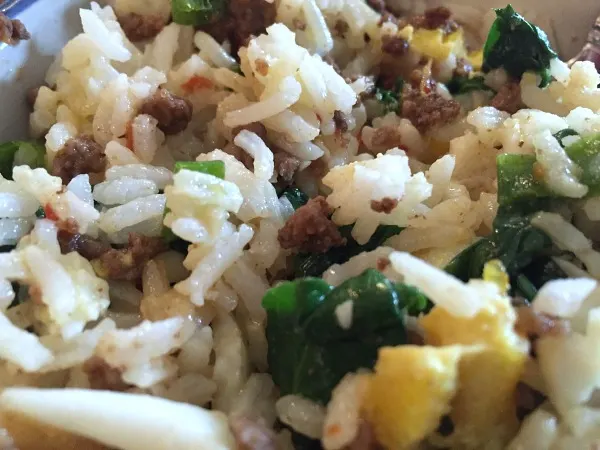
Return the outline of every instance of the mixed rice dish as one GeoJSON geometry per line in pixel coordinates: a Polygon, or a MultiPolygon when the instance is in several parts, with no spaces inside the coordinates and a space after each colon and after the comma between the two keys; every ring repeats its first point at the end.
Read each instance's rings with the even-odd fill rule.
{"type": "MultiPolygon", "coordinates": [[[[44,84],[31,90],[30,137],[0,144],[0,449],[243,450],[326,449],[591,450],[600,448],[600,165],[600,77],[592,61],[562,62],[547,35],[507,5],[474,24],[454,17],[446,7],[410,12],[391,9],[381,0],[114,0],[109,7],[94,3],[79,12],[83,31],[67,43],[47,72],[44,84]]],[[[0,40],[11,46],[30,38],[25,25],[0,14],[0,40]]]]}

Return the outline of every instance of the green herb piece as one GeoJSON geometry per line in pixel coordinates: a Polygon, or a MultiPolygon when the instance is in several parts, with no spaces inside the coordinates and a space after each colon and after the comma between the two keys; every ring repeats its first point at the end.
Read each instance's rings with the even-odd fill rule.
{"type": "MultiPolygon", "coordinates": [[[[536,270],[535,267],[546,262],[548,257],[552,252],[553,245],[551,240],[545,233],[531,225],[530,220],[534,213],[540,211],[551,210],[551,201],[547,199],[540,199],[500,207],[494,222],[494,230],[491,236],[481,239],[473,244],[458,255],[446,266],[445,270],[464,281],[481,277],[485,263],[494,259],[500,260],[506,269],[511,281],[511,286],[515,286],[517,277],[523,273],[536,270]]],[[[539,282],[534,282],[534,278],[529,277],[537,289],[543,284],[542,279],[538,278],[539,282]]],[[[557,268],[556,274],[563,272],[557,268]]]]}
{"type": "Polygon", "coordinates": [[[358,244],[351,235],[352,225],[339,227],[341,235],[348,241],[345,246],[332,248],[327,253],[303,253],[296,256],[294,261],[295,275],[297,278],[315,276],[321,276],[332,264],[342,264],[358,254],[374,250],[383,244],[389,238],[400,233],[402,228],[392,225],[380,225],[367,243],[362,245],[358,244]]]}
{"type": "Polygon", "coordinates": [[[375,93],[375,97],[383,106],[385,113],[393,112],[397,113],[400,108],[402,100],[402,91],[404,84],[404,79],[398,78],[393,89],[389,90],[379,87],[376,88],[375,93]]]}
{"type": "Polygon", "coordinates": [[[286,197],[288,201],[292,204],[293,208],[296,210],[308,202],[309,198],[306,194],[299,189],[294,187],[290,187],[285,190],[282,195],[286,197]]]}
{"type": "Polygon", "coordinates": [[[468,93],[474,91],[488,91],[495,92],[492,88],[484,84],[484,76],[475,76],[471,78],[467,76],[455,76],[448,82],[447,87],[449,91],[452,95],[458,95],[468,93]]]}
{"type": "Polygon", "coordinates": [[[10,141],[0,144],[0,172],[4,178],[12,179],[12,170],[15,165],[27,165],[33,168],[41,167],[45,167],[45,155],[46,153],[44,145],[36,142],[16,141],[10,141]]]}
{"type": "Polygon", "coordinates": [[[523,201],[552,196],[552,192],[547,188],[545,183],[541,180],[536,179],[534,169],[536,161],[536,155],[510,154],[502,154],[497,157],[498,191],[498,200],[499,204],[503,205],[512,203],[516,201],[523,201]]]}
{"type": "Polygon", "coordinates": [[[232,71],[240,75],[244,75],[241,69],[241,68],[240,64],[237,64],[237,63],[228,68],[232,71]]]}
{"type": "Polygon", "coordinates": [[[526,299],[530,302],[534,299],[536,295],[538,290],[528,278],[525,275],[521,274],[517,276],[515,289],[516,293],[520,294],[526,299]]]}
{"type": "Polygon", "coordinates": [[[581,168],[582,172],[579,178],[580,182],[588,186],[589,190],[587,196],[594,196],[600,195],[600,133],[581,138],[581,139],[565,148],[565,153],[581,168]]]}
{"type": "Polygon", "coordinates": [[[227,2],[224,0],[172,0],[171,5],[172,18],[175,23],[183,25],[202,26],[214,22],[225,13],[227,2]]]}
{"type": "Polygon", "coordinates": [[[572,136],[578,136],[579,134],[574,130],[570,128],[566,128],[566,129],[561,130],[553,135],[553,136],[559,143],[563,148],[565,147],[562,141],[565,137],[572,136]]]}
{"type": "Polygon", "coordinates": [[[225,165],[223,161],[217,160],[215,161],[204,161],[200,162],[194,161],[179,161],[175,163],[175,173],[176,173],[183,169],[207,174],[212,175],[221,179],[225,179],[225,165]]]}
{"type": "Polygon", "coordinates": [[[519,79],[526,71],[536,72],[542,79],[540,87],[544,87],[550,82],[549,68],[551,60],[557,57],[556,52],[552,49],[547,36],[542,30],[527,21],[513,9],[510,3],[506,8],[495,10],[497,16],[489,32],[483,51],[483,70],[486,72],[493,69],[503,67],[508,74],[519,79]]]}
{"type": "Polygon", "coordinates": [[[423,295],[414,289],[395,286],[378,271],[370,269],[334,288],[319,278],[306,278],[284,283],[269,290],[263,300],[263,306],[267,312],[268,360],[273,379],[280,389],[282,395],[296,394],[325,404],[329,400],[332,390],[345,374],[361,368],[372,368],[377,358],[377,350],[384,345],[400,345],[406,343],[406,332],[404,323],[407,305],[421,304],[423,295]],[[344,327],[340,323],[336,309],[348,301],[352,301],[351,322],[344,327]],[[419,297],[416,301],[411,296],[419,297]]]}
{"type": "MultiPolygon", "coordinates": [[[[175,163],[175,168],[174,172],[176,173],[183,169],[208,174],[223,179],[225,178],[225,165],[223,161],[217,160],[215,161],[204,161],[200,162],[194,161],[179,161],[175,163]]],[[[172,231],[169,227],[163,226],[161,235],[164,240],[170,244],[175,241],[180,240],[172,231]]],[[[166,216],[170,210],[169,208],[165,207],[164,215],[166,216]]]]}

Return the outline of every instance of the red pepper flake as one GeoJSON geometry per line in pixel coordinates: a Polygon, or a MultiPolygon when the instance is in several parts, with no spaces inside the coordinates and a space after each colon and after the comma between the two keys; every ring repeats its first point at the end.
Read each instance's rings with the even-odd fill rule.
{"type": "Polygon", "coordinates": [[[134,141],[133,136],[133,132],[132,121],[129,121],[126,126],[126,132],[125,136],[126,140],[126,147],[133,151],[134,141]]]}
{"type": "Polygon", "coordinates": [[[185,92],[190,93],[200,89],[209,89],[213,87],[213,82],[209,79],[205,77],[201,76],[192,76],[189,80],[181,85],[181,87],[185,92]]]}
{"type": "Polygon", "coordinates": [[[44,210],[45,216],[46,218],[52,221],[58,221],[59,217],[49,203],[44,206],[44,210]]]}

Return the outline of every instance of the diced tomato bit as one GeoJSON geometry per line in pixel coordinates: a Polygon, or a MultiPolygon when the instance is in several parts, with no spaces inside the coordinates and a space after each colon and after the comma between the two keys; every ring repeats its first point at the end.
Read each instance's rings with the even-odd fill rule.
{"type": "Polygon", "coordinates": [[[213,87],[213,82],[209,79],[205,77],[201,76],[192,76],[189,80],[182,84],[181,87],[185,92],[190,93],[195,91],[199,89],[209,89],[213,87]]]}
{"type": "Polygon", "coordinates": [[[129,121],[126,126],[126,132],[125,136],[126,140],[126,147],[133,151],[133,147],[134,143],[133,134],[132,121],[129,121]]]}
{"type": "Polygon", "coordinates": [[[56,213],[49,203],[44,206],[44,210],[45,216],[46,218],[52,221],[58,221],[59,219],[58,215],[56,213]]]}

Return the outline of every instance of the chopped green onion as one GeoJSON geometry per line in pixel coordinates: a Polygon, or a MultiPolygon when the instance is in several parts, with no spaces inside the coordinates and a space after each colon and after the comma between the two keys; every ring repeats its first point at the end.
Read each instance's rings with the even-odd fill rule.
{"type": "Polygon", "coordinates": [[[225,179],[225,165],[223,161],[218,160],[216,161],[203,161],[199,162],[193,161],[179,161],[175,163],[175,173],[183,169],[212,175],[221,179],[225,179]]]}
{"type": "Polygon", "coordinates": [[[0,144],[0,172],[2,176],[8,179],[12,179],[12,170],[14,165],[27,165],[33,168],[42,167],[45,165],[45,149],[44,145],[36,142],[16,141],[10,141],[0,144]]]}
{"type": "Polygon", "coordinates": [[[221,16],[225,11],[227,4],[225,0],[172,0],[171,5],[172,17],[174,22],[178,24],[185,25],[199,26],[208,24],[213,22],[221,16]]]}

